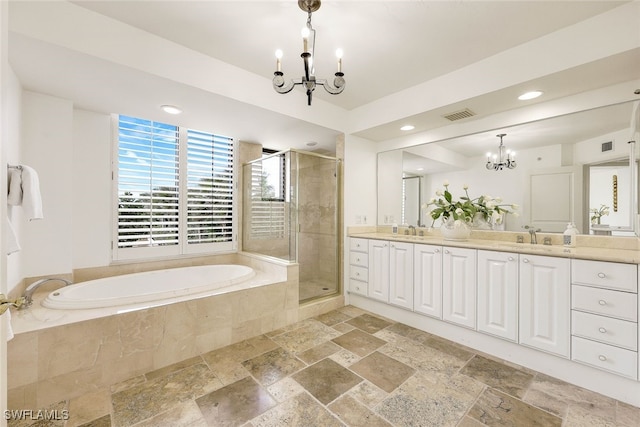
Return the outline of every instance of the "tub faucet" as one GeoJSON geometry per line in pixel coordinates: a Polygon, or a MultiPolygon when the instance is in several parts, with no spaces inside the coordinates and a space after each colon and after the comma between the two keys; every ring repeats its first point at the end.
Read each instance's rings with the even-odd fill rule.
{"type": "Polygon", "coordinates": [[[35,291],[41,286],[51,281],[60,281],[64,283],[64,286],[68,286],[74,284],[70,281],[65,279],[59,278],[45,278],[37,281],[33,283],[26,288],[22,297],[24,298],[24,303],[20,309],[28,308],[33,302],[32,296],[35,291]]]}
{"type": "Polygon", "coordinates": [[[536,232],[540,232],[541,230],[540,228],[536,229],[536,228],[532,226],[527,225],[523,227],[526,229],[527,229],[530,235],[531,239],[531,244],[537,244],[537,239],[536,232]]]}

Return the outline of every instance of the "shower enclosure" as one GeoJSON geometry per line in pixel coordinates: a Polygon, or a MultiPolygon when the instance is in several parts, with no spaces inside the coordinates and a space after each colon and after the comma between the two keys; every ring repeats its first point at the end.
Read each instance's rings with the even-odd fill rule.
{"type": "Polygon", "coordinates": [[[339,159],[308,152],[288,150],[269,155],[243,165],[244,192],[243,197],[243,250],[299,263],[299,287],[300,303],[321,297],[336,294],[340,291],[339,282],[338,202],[339,174],[339,159]]]}

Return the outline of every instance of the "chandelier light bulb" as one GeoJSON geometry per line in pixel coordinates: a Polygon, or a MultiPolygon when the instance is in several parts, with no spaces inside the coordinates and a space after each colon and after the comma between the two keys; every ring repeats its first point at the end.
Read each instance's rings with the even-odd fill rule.
{"type": "Polygon", "coordinates": [[[277,72],[281,72],[281,61],[283,54],[282,50],[278,49],[275,51],[276,63],[276,68],[277,72]]]}
{"type": "Polygon", "coordinates": [[[343,50],[340,48],[339,47],[336,51],[336,56],[338,60],[337,72],[340,73],[342,72],[342,64],[343,50]]]}
{"type": "Polygon", "coordinates": [[[283,51],[281,49],[277,49],[275,52],[275,57],[278,59],[282,59],[283,55],[283,51]]]}
{"type": "Polygon", "coordinates": [[[308,41],[310,34],[310,29],[307,27],[303,27],[301,31],[301,33],[303,40],[303,52],[308,52],[308,41]]]}

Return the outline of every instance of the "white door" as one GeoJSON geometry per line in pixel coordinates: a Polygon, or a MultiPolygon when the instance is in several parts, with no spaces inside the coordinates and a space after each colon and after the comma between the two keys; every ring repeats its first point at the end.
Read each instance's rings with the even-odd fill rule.
{"type": "Polygon", "coordinates": [[[516,342],[518,329],[518,254],[488,251],[478,251],[478,321],[477,330],[516,342]]]}
{"type": "Polygon", "coordinates": [[[369,260],[368,283],[368,297],[387,302],[389,299],[389,242],[377,240],[369,240],[369,260]]]}
{"type": "Polygon", "coordinates": [[[412,243],[396,242],[391,242],[389,253],[389,303],[395,305],[410,309],[413,309],[413,258],[414,246],[412,243]]]}
{"type": "Polygon", "coordinates": [[[415,312],[435,317],[441,319],[442,317],[442,247],[422,244],[416,244],[414,248],[414,301],[413,308],[415,312]]]}
{"type": "Polygon", "coordinates": [[[476,249],[445,247],[443,258],[443,319],[453,323],[475,329],[476,321],[476,249]]]}
{"type": "Polygon", "coordinates": [[[531,255],[520,255],[520,276],[519,333],[520,343],[564,357],[569,358],[570,338],[570,259],[531,255]]]}

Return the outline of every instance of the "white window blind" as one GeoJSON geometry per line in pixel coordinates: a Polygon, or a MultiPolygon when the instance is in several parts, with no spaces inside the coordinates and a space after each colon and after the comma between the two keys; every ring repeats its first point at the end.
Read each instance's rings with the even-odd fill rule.
{"type": "Polygon", "coordinates": [[[177,127],[161,123],[124,116],[120,116],[119,125],[118,170],[118,247],[125,248],[147,246],[179,245],[179,207],[178,202],[179,170],[179,140],[177,127]]]}
{"type": "Polygon", "coordinates": [[[230,138],[143,119],[120,115],[118,119],[117,164],[117,244],[114,248],[114,259],[139,258],[231,250],[235,249],[234,196],[234,140],[230,138]]]}
{"type": "Polygon", "coordinates": [[[233,240],[233,142],[231,138],[223,137],[200,131],[188,130],[187,151],[187,183],[188,191],[187,224],[188,244],[219,242],[227,242],[233,240]]]}
{"type": "Polygon", "coordinates": [[[253,163],[251,173],[251,226],[250,233],[252,238],[261,239],[284,238],[286,226],[286,205],[284,191],[284,157],[276,156],[259,162],[253,163]]]}

